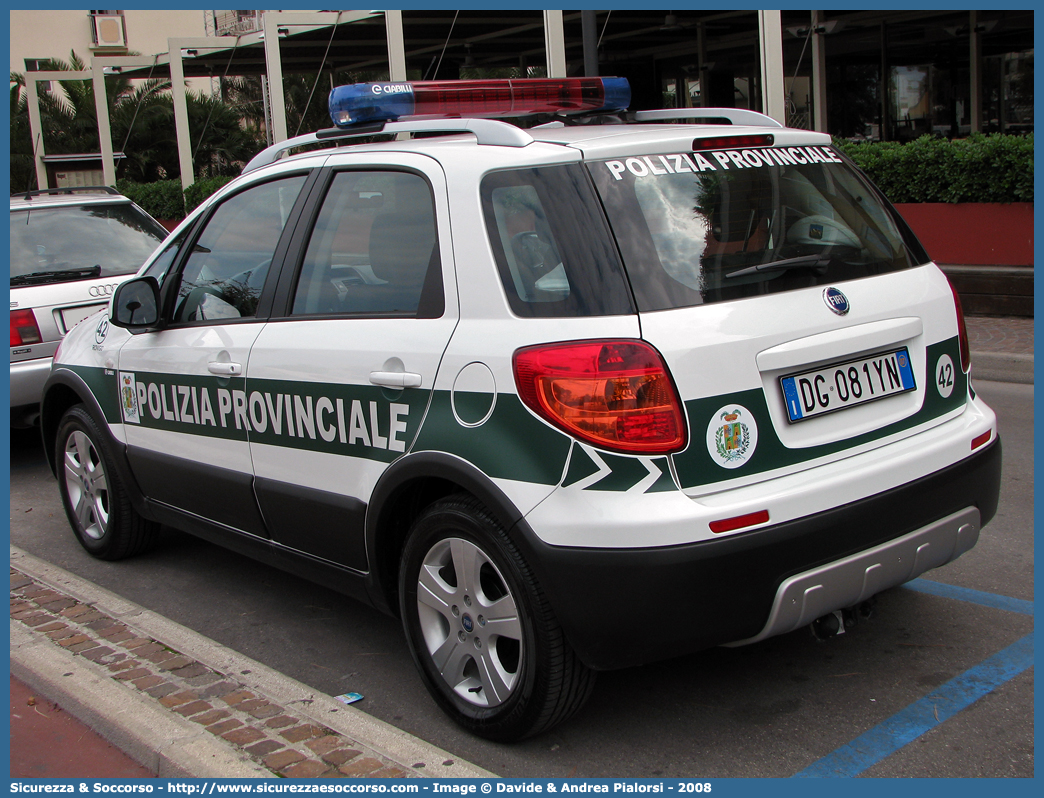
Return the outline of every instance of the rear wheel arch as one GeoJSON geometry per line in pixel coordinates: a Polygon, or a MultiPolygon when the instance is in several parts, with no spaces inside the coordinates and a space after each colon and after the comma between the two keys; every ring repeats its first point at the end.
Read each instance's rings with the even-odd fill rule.
{"type": "Polygon", "coordinates": [[[432,504],[453,494],[468,494],[480,501],[505,529],[511,529],[523,515],[499,488],[484,474],[468,462],[443,452],[422,452],[401,457],[385,471],[372,494],[366,519],[365,537],[370,566],[370,598],[383,610],[397,616],[399,612],[398,581],[400,562],[407,538],[414,521],[432,504]]]}

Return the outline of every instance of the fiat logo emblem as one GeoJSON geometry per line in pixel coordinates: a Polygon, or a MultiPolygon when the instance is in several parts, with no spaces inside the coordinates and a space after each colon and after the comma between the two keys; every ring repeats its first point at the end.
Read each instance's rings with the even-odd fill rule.
{"type": "Polygon", "coordinates": [[[828,308],[836,314],[842,316],[847,314],[850,309],[850,303],[846,296],[839,290],[833,287],[829,287],[824,292],[823,297],[828,308]]]}

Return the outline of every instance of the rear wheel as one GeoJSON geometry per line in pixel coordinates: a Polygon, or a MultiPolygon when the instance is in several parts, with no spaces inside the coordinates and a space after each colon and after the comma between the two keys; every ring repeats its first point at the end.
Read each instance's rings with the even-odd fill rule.
{"type": "Polygon", "coordinates": [[[547,601],[522,557],[493,516],[472,496],[456,496],[433,504],[415,522],[406,545],[400,571],[400,608],[410,648],[426,686],[439,705],[462,727],[492,740],[513,741],[538,733],[568,718],[584,704],[594,685],[594,674],[580,662],[570,648],[547,601]]]}
{"type": "Polygon", "coordinates": [[[67,410],[60,423],[56,443],[56,461],[59,465],[59,486],[64,508],[79,542],[93,556],[107,560],[118,560],[138,553],[152,544],[160,525],[142,518],[134,509],[114,466],[114,460],[106,440],[92,417],[81,404],[67,410]]]}

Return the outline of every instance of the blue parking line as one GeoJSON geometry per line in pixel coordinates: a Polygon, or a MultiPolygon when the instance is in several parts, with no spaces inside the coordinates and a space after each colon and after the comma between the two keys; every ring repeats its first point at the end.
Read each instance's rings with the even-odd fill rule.
{"type": "Polygon", "coordinates": [[[794,778],[850,777],[858,775],[972,704],[1033,665],[1033,632],[936,689],[885,721],[796,774],[794,778]]]}
{"type": "Polygon", "coordinates": [[[985,592],[967,588],[958,587],[921,578],[906,583],[903,587],[936,596],[955,599],[990,607],[1028,615],[1034,615],[1034,607],[1033,602],[985,592]]]}

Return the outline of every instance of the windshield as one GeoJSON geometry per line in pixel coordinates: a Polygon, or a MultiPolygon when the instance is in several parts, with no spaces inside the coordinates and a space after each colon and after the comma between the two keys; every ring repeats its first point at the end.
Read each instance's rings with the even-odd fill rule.
{"type": "Polygon", "coordinates": [[[163,228],[132,205],[124,203],[107,205],[97,204],[21,210],[11,212],[10,253],[10,276],[13,283],[23,283],[32,275],[33,281],[56,282],[65,280],[115,276],[136,272],[166,235],[163,228]]]}
{"type": "Polygon", "coordinates": [[[658,310],[695,305],[848,280],[906,268],[915,263],[893,218],[872,187],[827,148],[773,147],[739,151],[697,152],[593,162],[588,166],[606,209],[624,260],[640,310],[658,310]],[[815,150],[819,162],[813,163],[809,150],[815,150]]]}

